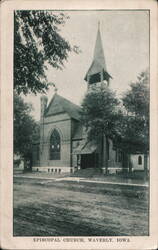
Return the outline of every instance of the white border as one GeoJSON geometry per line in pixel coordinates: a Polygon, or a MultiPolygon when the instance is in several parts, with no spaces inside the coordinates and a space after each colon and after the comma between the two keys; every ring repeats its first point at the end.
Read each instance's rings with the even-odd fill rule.
{"type": "MultiPolygon", "coordinates": [[[[126,0],[101,0],[75,0],[71,1],[65,0],[40,1],[22,0],[16,1],[11,1],[3,1],[1,4],[1,101],[1,114],[1,142],[1,213],[1,229],[1,248],[4,249],[156,249],[158,246],[157,242],[158,236],[157,204],[158,204],[157,196],[158,186],[158,168],[157,163],[158,135],[157,131],[158,125],[158,95],[157,48],[157,0],[140,0],[136,1],[126,0]],[[150,113],[151,117],[150,126],[150,173],[151,177],[150,200],[150,237],[122,237],[125,238],[129,238],[131,242],[125,243],[116,243],[115,240],[111,243],[62,243],[38,243],[33,241],[33,237],[12,237],[12,187],[12,168],[13,130],[12,126],[13,118],[13,93],[12,89],[13,77],[13,9],[79,9],[130,9],[150,9],[150,81],[150,113]]],[[[103,237],[107,239],[112,237],[103,237]]]]}

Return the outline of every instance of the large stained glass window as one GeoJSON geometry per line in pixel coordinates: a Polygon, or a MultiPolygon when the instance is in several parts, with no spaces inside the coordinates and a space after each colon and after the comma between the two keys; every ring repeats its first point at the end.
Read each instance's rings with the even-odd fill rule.
{"type": "Polygon", "coordinates": [[[54,129],[51,135],[50,140],[50,160],[60,160],[61,142],[60,136],[57,130],[55,129],[54,129]]]}

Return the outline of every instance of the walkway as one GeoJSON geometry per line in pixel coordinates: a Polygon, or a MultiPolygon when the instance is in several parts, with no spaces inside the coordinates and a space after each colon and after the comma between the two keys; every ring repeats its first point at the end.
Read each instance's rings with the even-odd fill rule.
{"type": "Polygon", "coordinates": [[[20,174],[18,175],[14,175],[14,177],[19,178],[37,179],[42,180],[48,180],[57,182],[64,181],[69,182],[92,183],[102,184],[111,185],[127,186],[132,187],[132,186],[146,188],[148,187],[148,183],[132,183],[132,179],[131,181],[130,179],[131,183],[127,182],[127,180],[123,180],[122,178],[121,182],[117,182],[115,178],[115,181],[111,181],[109,180],[105,181],[101,180],[94,180],[85,178],[75,177],[48,177],[25,175],[20,174]]]}

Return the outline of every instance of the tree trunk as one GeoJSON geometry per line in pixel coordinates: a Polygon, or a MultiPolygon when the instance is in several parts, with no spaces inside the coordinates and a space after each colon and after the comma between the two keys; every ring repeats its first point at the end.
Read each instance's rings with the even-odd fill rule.
{"type": "Polygon", "coordinates": [[[109,137],[105,136],[105,152],[106,150],[105,155],[105,162],[106,174],[108,174],[108,167],[109,153],[109,145],[108,138],[109,137]]]}
{"type": "Polygon", "coordinates": [[[102,140],[102,163],[103,173],[108,174],[108,150],[107,143],[108,145],[107,140],[108,140],[107,136],[103,135],[102,140]]]}
{"type": "Polygon", "coordinates": [[[32,153],[30,156],[30,165],[29,163],[30,167],[29,165],[30,169],[30,172],[32,172],[32,168],[33,164],[32,153]]]}
{"type": "Polygon", "coordinates": [[[28,171],[27,170],[27,161],[24,157],[24,172],[28,171]]]}
{"type": "Polygon", "coordinates": [[[132,164],[130,156],[130,154],[128,154],[128,164],[129,174],[133,173],[132,172],[132,164]]]}
{"type": "Polygon", "coordinates": [[[102,134],[101,143],[101,163],[100,161],[101,165],[101,166],[103,174],[105,174],[104,167],[105,169],[104,155],[104,137],[102,134]]]}

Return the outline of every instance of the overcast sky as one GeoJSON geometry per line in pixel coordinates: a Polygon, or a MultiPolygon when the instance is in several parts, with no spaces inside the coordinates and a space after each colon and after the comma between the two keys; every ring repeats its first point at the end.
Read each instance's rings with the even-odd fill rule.
{"type": "MultiPolygon", "coordinates": [[[[55,83],[58,89],[58,94],[68,99],[77,104],[80,104],[85,93],[87,86],[84,80],[85,75],[92,61],[98,26],[98,21],[100,21],[100,28],[106,63],[108,71],[113,78],[110,83],[110,87],[119,95],[128,88],[131,81],[135,81],[138,74],[149,67],[149,18],[148,11],[66,11],[70,18],[67,21],[61,32],[64,38],[70,42],[70,44],[79,46],[82,52],[79,54],[71,53],[68,59],[68,62],[65,62],[65,67],[62,71],[51,68],[47,71],[48,80],[55,83]]],[[[30,94],[25,100],[33,103],[34,109],[33,115],[38,121],[40,117],[40,95],[35,96],[30,94]]],[[[49,102],[54,93],[54,89],[52,86],[48,93],[49,102]]]]}

